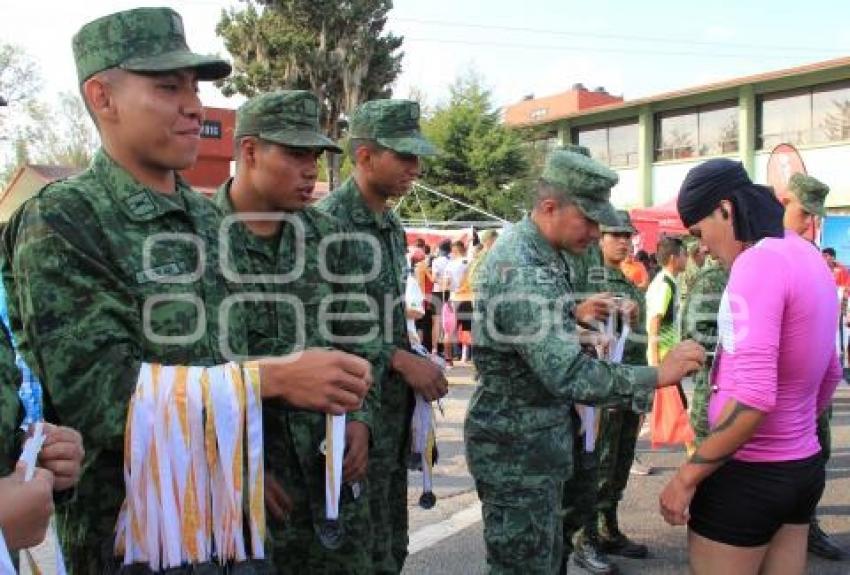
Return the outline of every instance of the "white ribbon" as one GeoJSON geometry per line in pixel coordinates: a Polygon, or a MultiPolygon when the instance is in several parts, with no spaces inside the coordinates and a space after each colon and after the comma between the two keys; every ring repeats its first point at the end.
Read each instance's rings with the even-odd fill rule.
{"type": "Polygon", "coordinates": [[[249,364],[244,367],[231,363],[209,368],[143,364],[129,411],[125,441],[125,479],[126,499],[116,526],[116,553],[124,556],[124,565],[145,562],[155,571],[208,561],[244,561],[250,557],[264,558],[265,521],[263,508],[262,421],[259,376],[255,364],[249,364]],[[247,543],[242,525],[246,519],[249,523],[247,543]],[[248,506],[242,505],[244,496],[248,496],[248,506]]]}
{"type": "Polygon", "coordinates": [[[433,460],[435,441],[434,421],[432,404],[417,393],[415,397],[415,406],[412,420],[413,448],[414,453],[422,454],[423,492],[432,492],[432,480],[433,460]]]}
{"type": "Polygon", "coordinates": [[[3,535],[2,530],[0,530],[0,575],[14,575],[15,571],[10,554],[3,535]]]}
{"type": "Polygon", "coordinates": [[[346,416],[326,414],[326,423],[325,453],[326,467],[326,483],[325,487],[326,495],[326,519],[336,521],[339,517],[339,503],[342,481],[342,467],[345,444],[345,436],[346,416]]]}
{"type": "MultiPolygon", "coordinates": [[[[605,325],[603,333],[608,342],[607,353],[599,355],[614,363],[621,363],[625,350],[625,346],[631,330],[628,318],[623,319],[624,323],[622,331],[616,338],[615,326],[616,314],[610,314],[605,325]]],[[[597,434],[596,408],[588,405],[576,404],[584,433],[584,451],[588,453],[594,452],[597,434]]]]}

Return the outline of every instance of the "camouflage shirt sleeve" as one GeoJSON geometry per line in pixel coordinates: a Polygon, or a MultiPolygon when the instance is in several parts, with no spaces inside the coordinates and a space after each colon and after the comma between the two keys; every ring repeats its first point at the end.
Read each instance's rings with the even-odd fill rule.
{"type": "Polygon", "coordinates": [[[11,270],[6,276],[11,310],[17,308],[15,316],[20,325],[14,326],[21,354],[44,384],[45,397],[62,417],[57,423],[79,429],[89,443],[122,451],[127,408],[137,379],[141,355],[139,343],[142,337],[141,315],[133,297],[98,250],[95,230],[85,224],[85,205],[81,202],[57,202],[42,193],[25,205],[15,223],[4,231],[4,247],[11,270]]]}
{"type": "Polygon", "coordinates": [[[551,394],[582,403],[628,407],[636,411],[649,411],[658,375],[654,368],[625,366],[593,359],[582,353],[577,337],[572,295],[559,288],[564,286],[562,278],[557,277],[558,270],[537,267],[534,273],[515,273],[509,283],[509,290],[493,311],[494,323],[499,339],[507,338],[536,377],[551,394]]]}
{"type": "Polygon", "coordinates": [[[14,362],[14,354],[10,345],[3,340],[0,344],[0,478],[13,472],[18,446],[16,430],[21,418],[20,402],[16,392],[16,376],[18,372],[14,362]]]}
{"type": "MultiPolygon", "coordinates": [[[[338,348],[361,357],[369,361],[373,370],[373,380],[377,381],[376,367],[382,360],[382,348],[377,313],[369,305],[368,296],[362,282],[347,282],[335,284],[335,299],[329,310],[334,320],[330,324],[331,331],[338,348]]],[[[334,242],[339,247],[332,272],[339,277],[353,278],[361,275],[361,267],[349,241],[334,242]]],[[[348,414],[349,421],[361,421],[372,428],[372,412],[379,403],[379,386],[373,384],[367,393],[361,409],[348,414]]],[[[345,230],[340,223],[339,232],[343,234],[345,230]]]]}
{"type": "Polygon", "coordinates": [[[718,265],[712,265],[700,271],[695,277],[688,294],[683,303],[681,317],[682,339],[692,339],[709,349],[713,349],[716,343],[718,330],[717,325],[717,316],[722,295],[728,280],[728,273],[718,265]]]}

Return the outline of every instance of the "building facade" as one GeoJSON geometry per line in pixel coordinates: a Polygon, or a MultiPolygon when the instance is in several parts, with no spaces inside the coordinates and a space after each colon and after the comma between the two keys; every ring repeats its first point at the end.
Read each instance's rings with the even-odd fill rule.
{"type": "Polygon", "coordinates": [[[559,142],[580,144],[589,148],[592,156],[616,170],[621,179],[611,194],[616,206],[626,209],[663,204],[675,198],[686,173],[694,166],[710,157],[727,157],[741,161],[755,182],[776,184],[768,179],[768,164],[773,150],[780,144],[790,144],[798,151],[806,171],[832,187],[826,206],[834,211],[850,206],[850,118],[850,57],[761,74],[634,100],[577,111],[555,121],[537,124],[556,133],[559,142]]]}

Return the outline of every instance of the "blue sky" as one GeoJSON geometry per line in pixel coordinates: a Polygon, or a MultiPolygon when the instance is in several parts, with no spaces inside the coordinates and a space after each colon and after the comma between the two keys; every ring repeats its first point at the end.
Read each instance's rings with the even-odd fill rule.
{"type": "MultiPolygon", "coordinates": [[[[448,84],[465,71],[475,69],[492,90],[495,105],[510,104],[526,94],[546,95],[565,90],[578,81],[590,87],[602,86],[629,99],[719,80],[850,55],[850,27],[844,3],[823,0],[766,2],[761,0],[696,2],[601,0],[521,0],[396,0],[388,28],[406,37],[404,71],[397,83],[396,96],[405,97],[413,86],[423,91],[431,105],[445,99],[448,84]]],[[[196,51],[225,52],[213,30],[221,8],[240,4],[232,0],[163,0],[152,2],[127,0],[43,1],[0,0],[0,38],[23,46],[39,64],[46,81],[46,93],[76,89],[69,39],[83,22],[113,11],[141,5],[170,5],[183,14],[190,44],[196,51]]],[[[240,100],[227,101],[210,86],[201,92],[207,104],[236,106],[240,100]]]]}

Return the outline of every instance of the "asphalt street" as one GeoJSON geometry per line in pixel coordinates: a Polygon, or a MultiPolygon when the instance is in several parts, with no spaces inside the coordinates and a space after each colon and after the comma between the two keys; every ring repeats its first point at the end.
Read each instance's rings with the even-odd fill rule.
{"type": "MultiPolygon", "coordinates": [[[[410,472],[411,554],[403,571],[404,575],[425,574],[472,575],[486,573],[485,566],[480,509],[472,480],[466,468],[463,450],[463,419],[474,385],[469,368],[457,367],[450,372],[451,393],[443,400],[445,417],[438,417],[438,438],[440,460],[435,470],[435,493],[438,499],[436,507],[427,511],[419,508],[417,503],[422,490],[421,473],[410,472]]],[[[686,529],[667,526],[658,512],[658,495],[684,457],[684,451],[650,451],[648,442],[642,439],[637,448],[644,462],[653,466],[655,473],[646,477],[632,477],[620,508],[620,527],[633,539],[647,544],[652,552],[650,558],[641,561],[616,558],[622,574],[687,574],[686,529]]],[[[822,526],[838,544],[850,551],[850,387],[842,385],[836,394],[833,423],[833,455],[829,464],[827,488],[819,508],[822,526]]],[[[850,575],[850,561],[830,562],[810,556],[808,570],[811,575],[850,575]]],[[[570,574],[586,573],[582,569],[571,566],[570,574]]]]}

